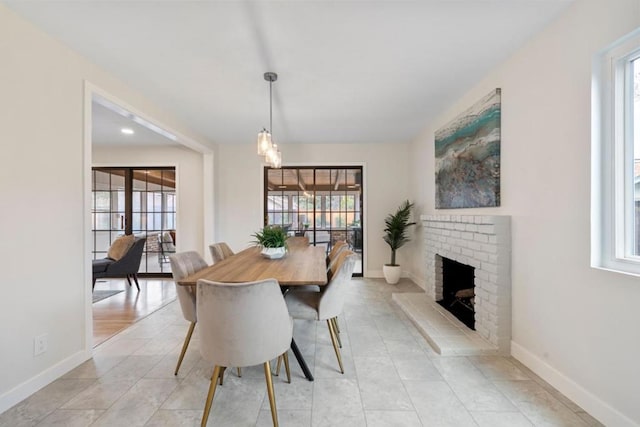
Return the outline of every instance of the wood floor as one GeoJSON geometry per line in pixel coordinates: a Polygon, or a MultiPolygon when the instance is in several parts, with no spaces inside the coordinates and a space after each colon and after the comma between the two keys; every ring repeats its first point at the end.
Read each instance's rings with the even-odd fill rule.
{"type": "Polygon", "coordinates": [[[93,321],[94,347],[102,343],[119,332],[162,307],[176,298],[175,285],[171,279],[139,279],[140,293],[135,286],[129,287],[125,279],[113,279],[96,282],[95,290],[106,290],[110,289],[117,290],[124,289],[124,291],[93,304],[93,321]]]}

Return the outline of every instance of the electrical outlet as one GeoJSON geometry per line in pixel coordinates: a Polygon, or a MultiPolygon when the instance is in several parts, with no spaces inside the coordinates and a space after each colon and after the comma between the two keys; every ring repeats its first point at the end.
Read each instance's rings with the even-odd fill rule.
{"type": "Polygon", "coordinates": [[[47,351],[48,344],[47,339],[47,334],[41,334],[43,335],[36,336],[34,339],[34,356],[35,356],[39,355],[47,351]]]}

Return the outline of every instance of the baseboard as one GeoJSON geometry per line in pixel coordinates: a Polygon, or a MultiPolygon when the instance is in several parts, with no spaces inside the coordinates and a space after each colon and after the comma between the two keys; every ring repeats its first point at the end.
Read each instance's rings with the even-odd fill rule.
{"type": "Polygon", "coordinates": [[[384,278],[384,276],[382,270],[368,270],[366,276],[368,278],[384,278]]]}
{"type": "MultiPolygon", "coordinates": [[[[382,270],[368,270],[365,276],[365,277],[370,278],[384,278],[384,275],[382,270]]],[[[401,274],[401,278],[409,278],[417,284],[410,273],[406,271],[403,270],[401,274]]]]}
{"type": "Polygon", "coordinates": [[[83,350],[74,354],[8,391],[0,396],[0,414],[52,382],[92,357],[92,350],[83,350]]]}
{"type": "Polygon", "coordinates": [[[518,360],[582,408],[588,413],[607,426],[628,427],[639,427],[640,425],[635,422],[590,392],[522,346],[512,341],[511,344],[511,355],[518,360]]]}
{"type": "Polygon", "coordinates": [[[426,290],[426,281],[422,278],[418,276],[411,272],[408,272],[407,275],[408,278],[413,281],[416,285],[420,287],[421,289],[426,290]]]}

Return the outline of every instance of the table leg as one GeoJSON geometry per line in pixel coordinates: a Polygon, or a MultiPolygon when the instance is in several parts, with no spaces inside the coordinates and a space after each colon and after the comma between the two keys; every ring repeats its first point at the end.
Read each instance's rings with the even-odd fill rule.
{"type": "Polygon", "coordinates": [[[291,349],[303,372],[306,378],[310,381],[314,381],[313,375],[311,373],[305,361],[296,344],[294,339],[292,337],[291,345],[291,349]]]}

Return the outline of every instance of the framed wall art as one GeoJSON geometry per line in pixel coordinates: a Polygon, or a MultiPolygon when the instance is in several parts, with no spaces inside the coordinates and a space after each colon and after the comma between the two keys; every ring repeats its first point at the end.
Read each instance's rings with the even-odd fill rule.
{"type": "Polygon", "coordinates": [[[494,90],[440,129],[435,134],[436,209],[486,207],[500,206],[500,153],[501,131],[501,89],[494,90]]]}

